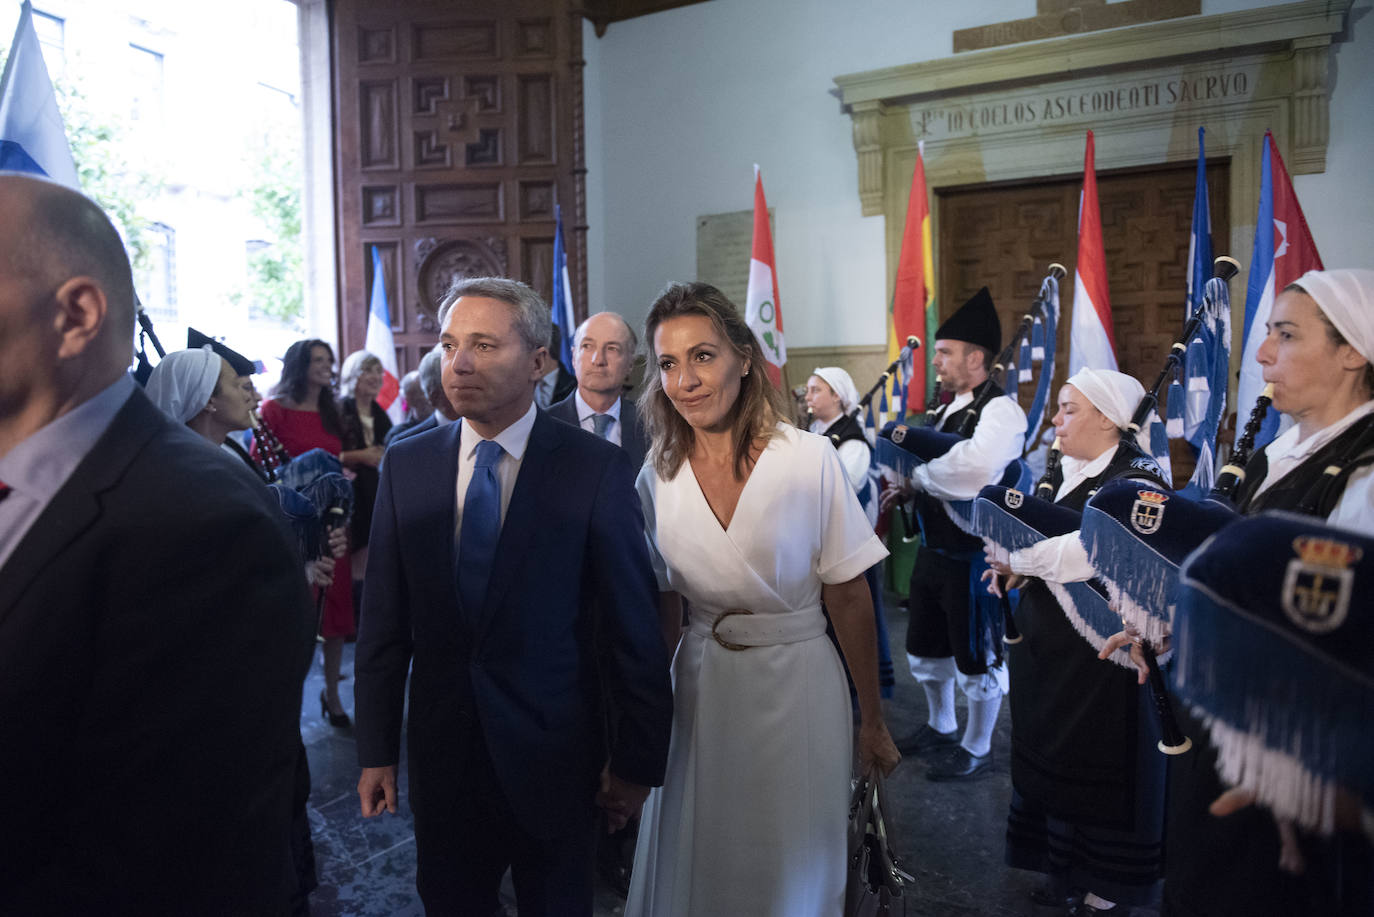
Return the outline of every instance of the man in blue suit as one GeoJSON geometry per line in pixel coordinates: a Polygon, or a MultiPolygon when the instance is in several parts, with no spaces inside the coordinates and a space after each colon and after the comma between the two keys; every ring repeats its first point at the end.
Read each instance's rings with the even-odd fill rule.
{"type": "Polygon", "coordinates": [[[536,410],[533,389],[548,367],[549,312],[536,293],[516,281],[478,277],[456,283],[441,314],[444,389],[462,421],[403,441],[389,449],[376,503],[355,667],[357,738],[362,774],[358,789],[365,817],[394,811],[406,673],[410,669],[409,774],[417,844],[417,886],[428,913],[485,916],[498,912],[498,883],[509,866],[522,916],[591,914],[596,805],[618,825],[637,812],[650,787],[663,781],[672,711],[667,653],[657,626],[656,585],[649,563],[631,463],[620,448],[536,410]]]}

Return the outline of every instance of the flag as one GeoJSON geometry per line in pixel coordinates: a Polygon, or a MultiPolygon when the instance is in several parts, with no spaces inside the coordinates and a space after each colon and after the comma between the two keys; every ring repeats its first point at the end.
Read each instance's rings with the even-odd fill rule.
{"type": "MultiPolygon", "coordinates": [[[[1198,332],[1192,341],[1186,342],[1181,420],[1184,434],[1197,458],[1194,474],[1183,493],[1201,498],[1213,488],[1215,473],[1215,448],[1218,431],[1225,414],[1229,374],[1231,332],[1229,284],[1213,279],[1213,263],[1210,233],[1210,212],[1205,170],[1204,130],[1199,127],[1199,144],[1188,272],[1188,301],[1186,311],[1188,318],[1200,305],[1210,300],[1210,308],[1204,311],[1198,332]]],[[[1169,406],[1171,417],[1175,414],[1172,401],[1169,406]]],[[[1175,394],[1171,387],[1170,398],[1175,394]]]]}
{"type": "MultiPolygon", "coordinates": [[[[923,161],[923,142],[919,142],[914,168],[895,280],[888,329],[888,362],[896,360],[910,335],[918,336],[926,348],[933,347],[933,337],[937,324],[937,314],[934,303],[934,276],[930,216],[923,161]]],[[[916,410],[922,410],[926,404],[929,360],[923,357],[918,371],[914,367],[907,373],[906,406],[914,405],[916,410]]],[[[912,364],[918,363],[913,353],[912,364]]]]}
{"type": "Polygon", "coordinates": [[[398,422],[403,418],[399,396],[399,377],[387,297],[383,261],[378,247],[372,246],[372,261],[373,273],[369,312],[364,349],[378,357],[384,369],[384,381],[376,400],[394,422],[398,422]]]}
{"type": "Polygon", "coordinates": [[[746,324],[753,330],[762,348],[769,379],[777,386],[781,387],[781,367],[786,363],[786,351],[779,303],[773,246],[766,202],[759,167],[755,165],[753,237],[745,309],[746,324]]]}
{"type": "Polygon", "coordinates": [[[1087,131],[1083,188],[1080,199],[1078,255],[1075,269],[1069,376],[1084,368],[1118,370],[1109,297],[1094,161],[1095,149],[1093,132],[1087,131]]]}
{"type": "Polygon", "coordinates": [[[553,291],[551,308],[553,324],[560,330],[559,352],[552,355],[566,368],[571,371],[573,367],[572,350],[572,340],[576,327],[561,216],[561,206],[555,205],[556,224],[555,229],[553,264],[553,291]]]}
{"type": "MultiPolygon", "coordinates": [[[[1263,388],[1262,369],[1256,361],[1257,352],[1267,333],[1266,326],[1277,294],[1307,271],[1324,268],[1271,132],[1267,131],[1263,142],[1261,162],[1261,186],[1254,244],[1248,278],[1243,335],[1243,349],[1236,410],[1243,415],[1252,409],[1263,388]]],[[[1256,448],[1272,440],[1279,430],[1278,414],[1271,407],[1254,444],[1256,448]]]]}
{"type": "Polygon", "coordinates": [[[0,82],[0,170],[36,173],[80,191],[80,183],[52,85],[32,22],[32,7],[26,1],[22,6],[19,21],[0,82]]]}

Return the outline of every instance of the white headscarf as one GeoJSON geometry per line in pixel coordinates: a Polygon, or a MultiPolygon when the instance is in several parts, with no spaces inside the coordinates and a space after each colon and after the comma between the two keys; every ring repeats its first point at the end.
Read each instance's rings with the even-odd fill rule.
{"type": "Polygon", "coordinates": [[[840,399],[842,412],[847,413],[853,410],[858,403],[859,397],[855,384],[847,371],[839,367],[822,367],[814,370],[813,374],[823,379],[840,399]]]}
{"type": "Polygon", "coordinates": [[[152,371],[144,391],[155,405],[179,424],[183,424],[196,416],[205,408],[214,392],[221,371],[222,359],[208,344],[201,349],[180,350],[166,355],[152,371]]]}
{"type": "Polygon", "coordinates": [[[1308,271],[1296,281],[1316,303],[1326,317],[1352,347],[1368,361],[1374,364],[1374,270],[1346,269],[1342,270],[1308,271]]]}
{"type": "Polygon", "coordinates": [[[1129,426],[1132,416],[1145,394],[1143,385],[1133,377],[1117,371],[1084,368],[1066,381],[1082,393],[1090,402],[1119,428],[1124,430],[1129,426]]]}

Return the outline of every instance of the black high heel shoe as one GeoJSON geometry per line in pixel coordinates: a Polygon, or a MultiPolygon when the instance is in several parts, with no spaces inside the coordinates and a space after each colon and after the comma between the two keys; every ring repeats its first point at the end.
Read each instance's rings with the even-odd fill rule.
{"type": "Polygon", "coordinates": [[[322,717],[326,718],[331,726],[338,728],[350,728],[352,724],[350,718],[347,713],[341,713],[335,714],[329,710],[326,698],[326,692],[322,688],[320,698],[322,717]]]}

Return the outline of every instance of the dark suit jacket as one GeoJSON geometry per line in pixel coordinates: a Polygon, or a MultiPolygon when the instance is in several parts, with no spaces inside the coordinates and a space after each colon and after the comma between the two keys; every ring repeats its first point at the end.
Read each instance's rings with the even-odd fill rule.
{"type": "Polygon", "coordinates": [[[428,418],[407,429],[397,431],[393,430],[394,435],[389,435],[389,440],[385,445],[388,452],[392,446],[401,441],[424,433],[434,429],[438,426],[438,415],[437,411],[428,418]]]}
{"type": "Polygon", "coordinates": [[[648,787],[662,784],[673,708],[667,656],[657,622],[657,589],[647,555],[633,469],[623,450],[541,413],[536,417],[501,532],[484,606],[462,608],[455,585],[455,495],[461,422],[393,444],[385,464],[374,519],[355,665],[357,738],[360,762],[365,768],[398,762],[406,672],[411,669],[408,737],[411,808],[453,806],[468,752],[484,743],[521,829],[540,838],[555,838],[589,820],[599,772],[606,760],[608,733],[611,770],[622,778],[648,787]],[[616,711],[616,723],[606,723],[606,706],[616,711]]]}
{"type": "MultiPolygon", "coordinates": [[[[622,396],[620,420],[621,426],[621,446],[628,454],[637,474],[643,463],[648,450],[647,430],[640,424],[635,404],[628,397],[622,396]]],[[[551,416],[580,428],[575,393],[550,406],[547,411],[551,416]]]]}
{"type": "Polygon", "coordinates": [[[288,846],[302,682],[313,644],[313,611],[298,559],[270,493],[239,461],[171,422],[138,390],[0,569],[0,783],[11,790],[0,823],[0,914],[276,914],[285,911],[293,878],[288,846]]]}

